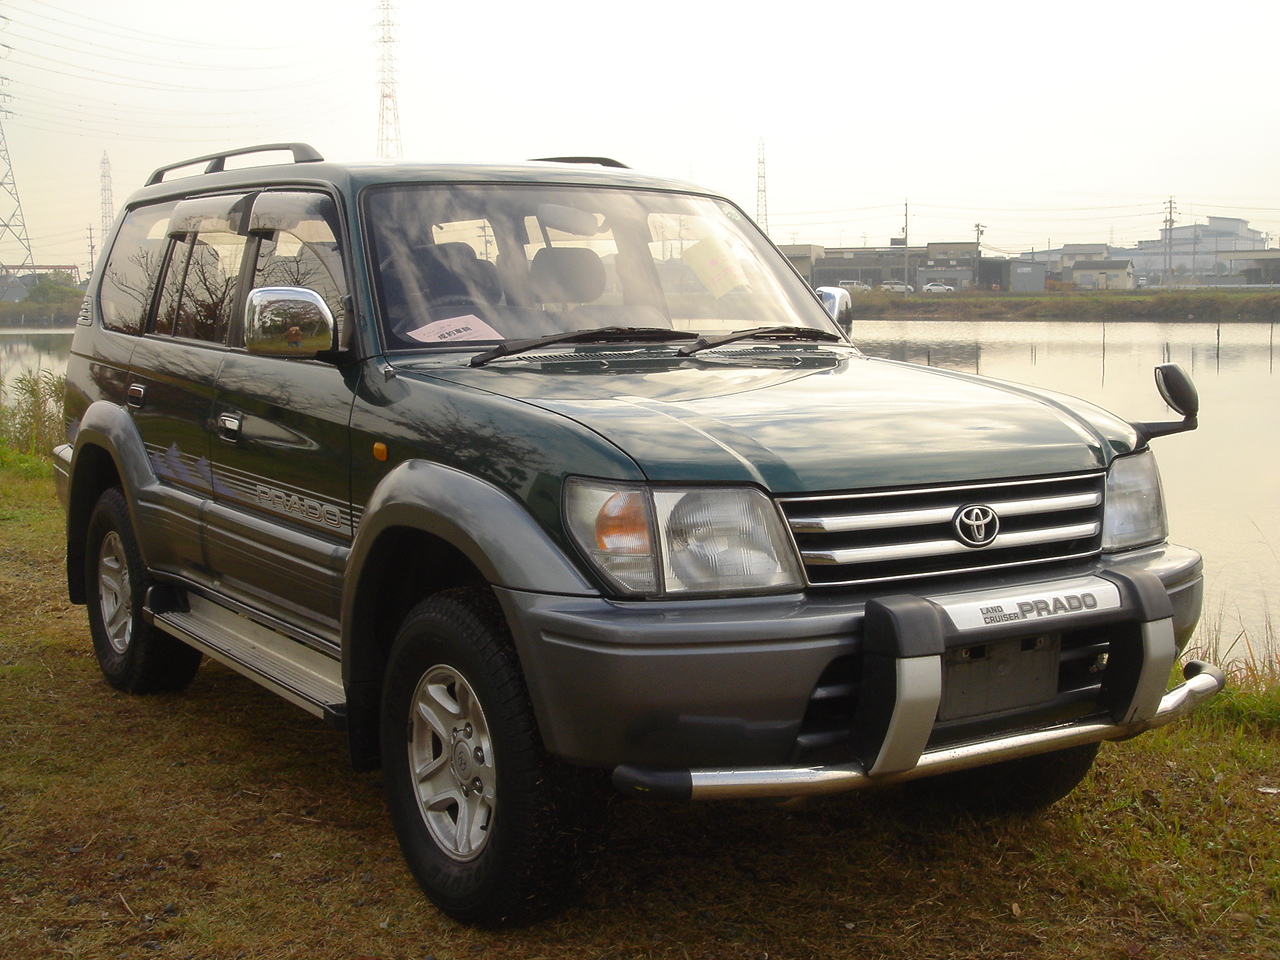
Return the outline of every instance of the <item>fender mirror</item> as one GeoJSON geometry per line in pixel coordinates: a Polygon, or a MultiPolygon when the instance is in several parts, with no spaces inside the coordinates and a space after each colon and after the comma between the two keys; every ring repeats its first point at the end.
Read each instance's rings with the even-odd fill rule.
{"type": "Polygon", "coordinates": [[[1198,393],[1190,378],[1178,363],[1159,364],[1155,369],[1155,377],[1158,389],[1162,397],[1171,408],[1185,418],[1197,418],[1199,407],[1198,393]]]}
{"type": "Polygon", "coordinates": [[[1174,362],[1157,365],[1154,372],[1157,388],[1165,402],[1176,412],[1184,418],[1180,421],[1152,422],[1134,422],[1130,425],[1146,440],[1165,435],[1193,430],[1198,426],[1199,397],[1197,391],[1190,377],[1180,365],[1174,362]]]}

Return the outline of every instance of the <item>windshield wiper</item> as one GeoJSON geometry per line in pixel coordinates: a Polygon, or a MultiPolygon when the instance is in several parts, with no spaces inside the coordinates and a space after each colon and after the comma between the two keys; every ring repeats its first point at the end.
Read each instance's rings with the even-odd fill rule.
{"type": "Polygon", "coordinates": [[[699,351],[754,337],[786,339],[808,341],[839,341],[843,339],[838,335],[825,330],[787,326],[773,326],[746,329],[715,337],[700,337],[693,343],[681,347],[677,352],[680,356],[689,356],[699,351]]]}
{"type": "Polygon", "coordinates": [[[624,341],[657,342],[694,339],[696,334],[686,331],[678,331],[666,328],[648,327],[625,327],[610,326],[549,335],[538,338],[506,341],[491,349],[471,358],[469,366],[478,367],[498,358],[533,350],[546,346],[563,343],[598,343],[624,341]]]}

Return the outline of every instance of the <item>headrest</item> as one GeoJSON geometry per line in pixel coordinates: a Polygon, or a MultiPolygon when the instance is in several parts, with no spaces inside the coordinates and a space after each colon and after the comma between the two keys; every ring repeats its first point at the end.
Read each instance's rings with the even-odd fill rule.
{"type": "Polygon", "coordinates": [[[603,262],[593,250],[580,247],[544,247],[537,250],[530,267],[530,281],[534,298],[541,303],[589,303],[598,299],[605,290],[606,274],[603,262]]]}
{"type": "Polygon", "coordinates": [[[470,244],[459,242],[448,242],[419,248],[415,253],[422,280],[425,284],[428,298],[433,300],[445,297],[460,297],[482,302],[494,303],[501,300],[501,287],[495,266],[487,261],[480,261],[470,244]]]}

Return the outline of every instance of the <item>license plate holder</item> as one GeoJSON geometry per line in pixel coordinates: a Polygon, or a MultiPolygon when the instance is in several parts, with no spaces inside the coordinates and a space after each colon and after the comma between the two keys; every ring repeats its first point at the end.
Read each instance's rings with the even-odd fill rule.
{"type": "Polygon", "coordinates": [[[938,721],[960,720],[1035,706],[1053,701],[1057,693],[1061,638],[1057,633],[963,646],[949,649],[945,655],[942,697],[938,714],[938,721]]]}

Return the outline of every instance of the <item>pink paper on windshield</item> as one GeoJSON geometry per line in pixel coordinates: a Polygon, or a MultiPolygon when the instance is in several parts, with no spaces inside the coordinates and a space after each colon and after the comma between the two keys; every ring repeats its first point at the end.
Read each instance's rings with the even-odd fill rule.
{"type": "Polygon", "coordinates": [[[475,315],[464,315],[433,322],[408,332],[407,336],[420,342],[431,343],[477,340],[499,340],[504,339],[496,330],[475,315]]]}

